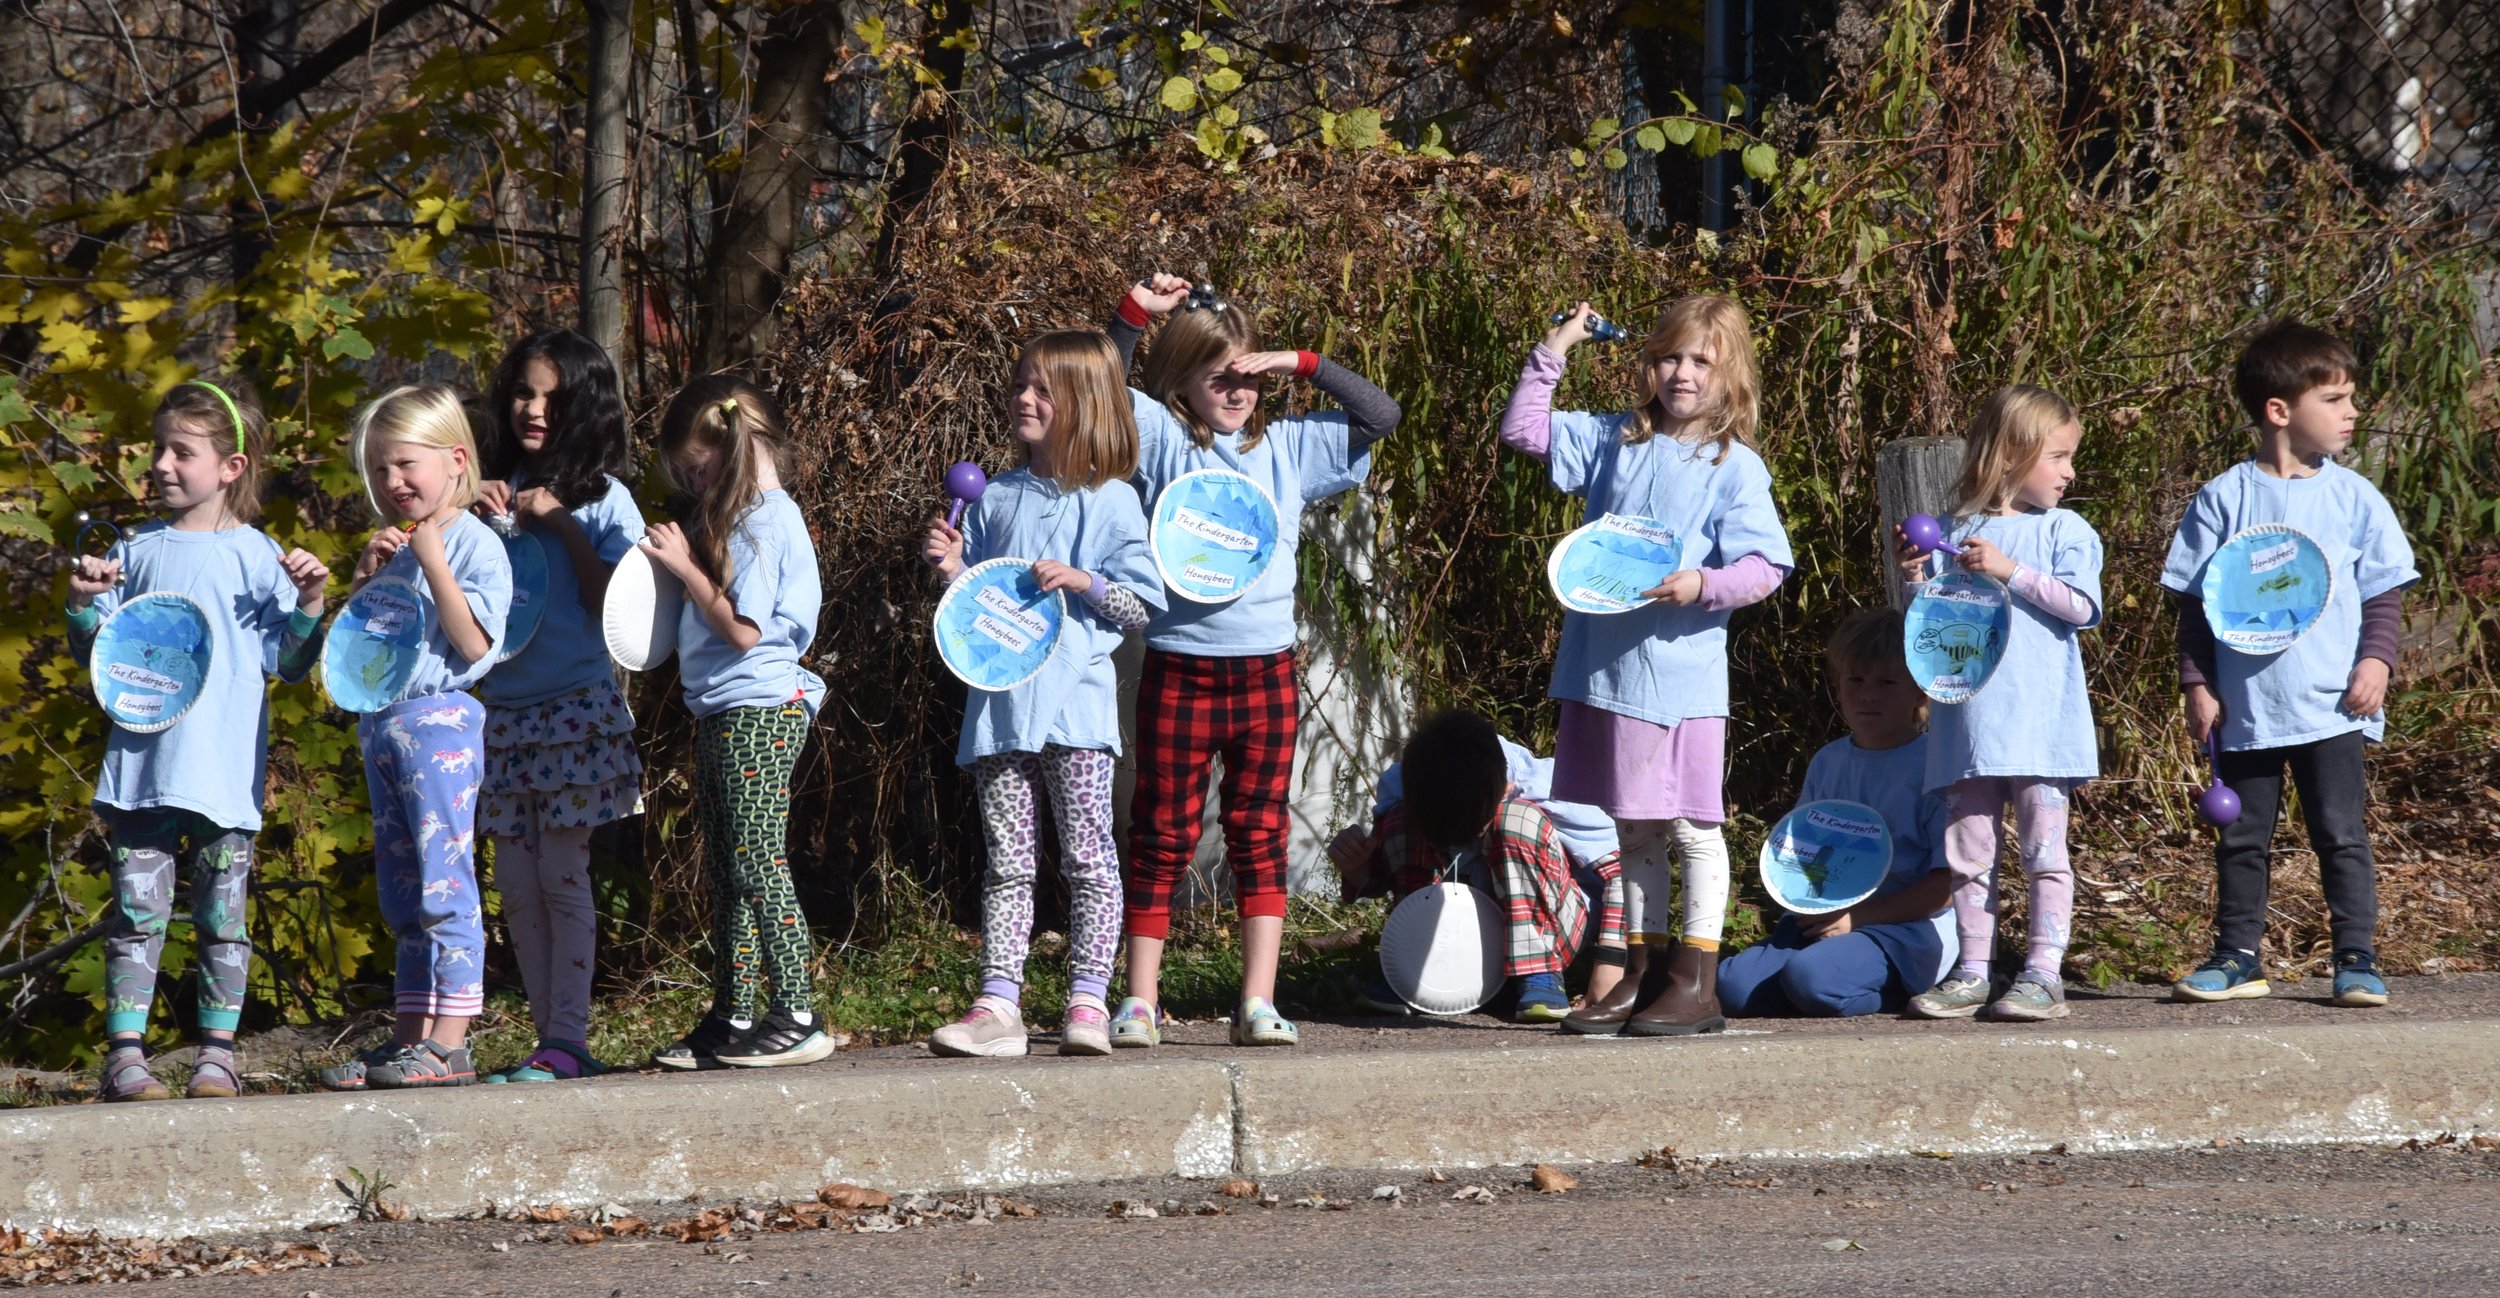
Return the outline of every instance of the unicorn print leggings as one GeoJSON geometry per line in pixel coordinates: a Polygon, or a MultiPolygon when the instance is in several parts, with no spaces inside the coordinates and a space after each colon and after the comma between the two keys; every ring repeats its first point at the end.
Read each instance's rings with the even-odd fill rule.
{"type": "Polygon", "coordinates": [[[482,1010],[484,943],[475,860],[474,822],[483,751],[484,707],[466,693],[452,692],[401,702],[361,718],[358,727],[372,804],[376,882],[383,917],[396,939],[395,1009],[400,1013],[456,1018],[477,1016],[482,1010]]]}
{"type": "Polygon", "coordinates": [[[1996,871],[2001,815],[2008,803],[2013,807],[2020,860],[2030,885],[2028,971],[2058,976],[2069,940],[2074,878],[2067,849],[2068,809],[2067,780],[2008,777],[1976,777],[1955,782],[1946,792],[1949,820],[1944,840],[1945,855],[1956,884],[1952,897],[1960,944],[1959,972],[1984,974],[1993,954],[1999,908],[1996,871]]]}

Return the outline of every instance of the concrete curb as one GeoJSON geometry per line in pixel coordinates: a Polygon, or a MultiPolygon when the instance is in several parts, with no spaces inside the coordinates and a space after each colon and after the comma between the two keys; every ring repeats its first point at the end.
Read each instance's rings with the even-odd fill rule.
{"type": "Polygon", "coordinates": [[[970,1062],[908,1061],[549,1086],[31,1110],[0,1116],[0,1223],[163,1235],[276,1228],[344,1215],[337,1179],[354,1167],[390,1179],[393,1198],[428,1216],[497,1204],[805,1196],[830,1180],[911,1189],[1010,1187],[1132,1177],[1613,1161],[1670,1144],[1686,1155],[1809,1158],[2016,1150],[2064,1144],[2076,1152],[2191,1146],[2222,1138],[2269,1143],[2372,1142],[2500,1125],[2500,1023],[2446,1021],[1997,1035],[1728,1036],[1681,1042],[1572,1042],[1547,1046],[1346,1053],[1244,1052],[1231,1059],[970,1062]]]}

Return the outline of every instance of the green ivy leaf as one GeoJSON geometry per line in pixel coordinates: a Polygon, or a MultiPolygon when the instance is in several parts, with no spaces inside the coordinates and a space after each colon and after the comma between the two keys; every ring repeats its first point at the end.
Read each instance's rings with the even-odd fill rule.
{"type": "Polygon", "coordinates": [[[1678,118],[1663,123],[1662,133],[1668,143],[1681,147],[1691,144],[1697,132],[1697,124],[1689,118],[1678,118]]]}
{"type": "Polygon", "coordinates": [[[1228,156],[1229,137],[1224,125],[1210,115],[1199,119],[1194,135],[1195,143],[1201,153],[1211,158],[1222,159],[1228,156]]]}
{"type": "Polygon", "coordinates": [[[1163,107],[1172,112],[1185,113],[1195,108],[1198,100],[1198,91],[1195,83],[1185,76],[1174,76],[1167,80],[1161,88],[1158,98],[1163,107]]]}
{"type": "Polygon", "coordinates": [[[1584,168],[1587,164],[1587,155],[1583,149],[1574,148],[1569,151],[1570,164],[1575,168],[1584,168]]]}
{"type": "Polygon", "coordinates": [[[1206,45],[1208,40],[1202,33],[1190,29],[1182,34],[1180,46],[1183,51],[1194,51],[1206,45]]]}
{"type": "Polygon", "coordinates": [[[1229,67],[1219,67],[1205,77],[1205,85],[1211,91],[1217,94],[1230,94],[1242,87],[1243,79],[1240,73],[1229,67]]]}
{"type": "Polygon", "coordinates": [[[1603,165],[1610,170],[1619,170],[1628,164],[1628,156],[1622,148],[1610,147],[1604,153],[1601,158],[1603,165]]]}
{"type": "Polygon", "coordinates": [[[1661,152],[1667,145],[1666,133],[1658,123],[1651,123],[1640,128],[1634,135],[1634,141],[1639,147],[1651,153],[1661,152]]]}
{"type": "Polygon", "coordinates": [[[1375,108],[1363,107],[1347,111],[1337,117],[1336,134],[1338,143],[1343,147],[1355,149],[1377,148],[1383,136],[1383,121],[1381,113],[1375,108]]]}

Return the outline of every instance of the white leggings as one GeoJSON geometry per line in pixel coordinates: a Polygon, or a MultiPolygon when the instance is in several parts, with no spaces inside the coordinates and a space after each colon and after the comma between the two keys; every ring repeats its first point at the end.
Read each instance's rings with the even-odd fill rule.
{"type": "Polygon", "coordinates": [[[1627,941],[1640,945],[1664,945],[1677,935],[1668,930],[1668,907],[1676,879],[1675,859],[1680,858],[1683,869],[1681,935],[1686,941],[1715,947],[1722,935],[1730,884],[1729,857],[1720,827],[1680,818],[1669,820],[1619,820],[1627,941]]]}

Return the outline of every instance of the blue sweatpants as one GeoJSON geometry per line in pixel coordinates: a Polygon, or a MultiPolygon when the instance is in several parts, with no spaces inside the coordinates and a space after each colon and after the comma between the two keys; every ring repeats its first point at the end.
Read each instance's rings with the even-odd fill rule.
{"type": "Polygon", "coordinates": [[[382,915],[396,939],[395,1009],[402,1013],[471,1018],[482,1011],[484,942],[475,864],[474,822],[483,753],[484,708],[467,693],[451,692],[409,700],[363,717],[358,726],[372,804],[377,886],[382,915]]]}
{"type": "Polygon", "coordinates": [[[1945,946],[1928,920],[1879,925],[1822,941],[1807,941],[1792,918],[1783,918],[1766,940],[1720,961],[1718,992],[1725,1014],[1743,1017],[1843,1017],[1902,1010],[1911,997],[1926,991],[1934,984],[1945,946]]]}

